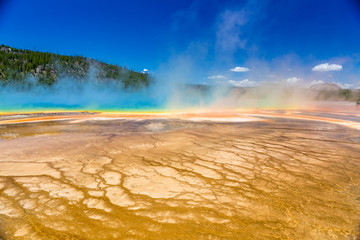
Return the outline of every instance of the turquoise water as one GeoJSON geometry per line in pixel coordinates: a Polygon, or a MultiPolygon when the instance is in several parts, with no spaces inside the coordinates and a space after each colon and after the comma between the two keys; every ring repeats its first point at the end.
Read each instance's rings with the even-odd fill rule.
{"type": "Polygon", "coordinates": [[[62,89],[49,89],[41,88],[30,91],[21,91],[8,88],[4,88],[0,89],[0,112],[26,112],[59,110],[72,111],[80,111],[82,110],[89,111],[153,111],[166,108],[167,96],[150,92],[139,91],[137,92],[129,92],[119,91],[115,89],[105,89],[83,88],[79,90],[75,86],[75,89],[70,89],[66,88],[62,89]]]}
{"type": "Polygon", "coordinates": [[[165,87],[161,88],[159,84],[155,86],[135,91],[128,91],[122,90],[116,87],[90,84],[81,85],[76,82],[71,81],[62,83],[51,88],[39,87],[32,88],[31,90],[24,90],[7,87],[0,88],[0,112],[20,112],[59,111],[154,111],[161,111],[177,109],[185,109],[197,107],[207,107],[217,99],[222,97],[227,94],[216,94],[210,93],[204,94],[203,92],[189,88],[169,88],[165,87]]]}
{"type": "Polygon", "coordinates": [[[133,112],[158,112],[165,111],[166,107],[153,104],[154,105],[148,104],[125,105],[118,106],[106,105],[96,106],[76,104],[70,105],[63,104],[41,103],[28,103],[30,104],[15,105],[17,104],[11,105],[13,104],[6,105],[0,104],[0,113],[13,112],[34,112],[57,111],[98,111],[103,112],[110,111],[133,112]]]}

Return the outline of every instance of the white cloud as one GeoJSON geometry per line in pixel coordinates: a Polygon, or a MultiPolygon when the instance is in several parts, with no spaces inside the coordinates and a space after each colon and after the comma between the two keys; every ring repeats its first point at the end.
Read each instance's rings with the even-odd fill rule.
{"type": "Polygon", "coordinates": [[[216,75],[212,76],[209,76],[208,79],[226,79],[227,77],[223,75],[216,75]]]}
{"type": "Polygon", "coordinates": [[[286,81],[288,83],[293,84],[298,82],[302,79],[295,77],[290,77],[292,78],[287,78],[286,81]]]}
{"type": "Polygon", "coordinates": [[[311,87],[312,86],[324,83],[324,81],[322,80],[314,80],[312,81],[307,85],[311,87]]]}
{"type": "Polygon", "coordinates": [[[250,69],[246,67],[237,67],[230,69],[230,71],[235,72],[246,72],[250,71],[250,69]]]}
{"type": "Polygon", "coordinates": [[[256,82],[254,81],[252,81],[248,79],[246,79],[238,81],[232,80],[227,81],[232,85],[236,87],[252,87],[256,86],[256,82]]]}
{"type": "Polygon", "coordinates": [[[143,68],[143,72],[148,72],[149,70],[145,68],[144,70],[143,68]]]}
{"type": "Polygon", "coordinates": [[[341,71],[343,69],[342,65],[337,64],[333,64],[325,63],[324,64],[320,64],[314,67],[313,67],[312,71],[326,72],[329,71],[341,71]]]}

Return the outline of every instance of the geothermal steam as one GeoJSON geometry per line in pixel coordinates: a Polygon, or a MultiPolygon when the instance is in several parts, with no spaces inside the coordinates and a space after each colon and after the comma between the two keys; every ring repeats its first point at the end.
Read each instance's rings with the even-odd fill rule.
{"type": "Polygon", "coordinates": [[[30,77],[23,83],[16,85],[8,85],[0,87],[0,111],[35,110],[50,110],[54,109],[75,110],[170,110],[174,111],[178,110],[201,109],[217,110],[243,108],[274,108],[303,107],[316,98],[317,93],[301,84],[294,85],[278,82],[264,82],[256,87],[250,88],[240,88],[232,87],[226,84],[206,85],[194,85],[185,80],[191,78],[179,72],[171,74],[160,74],[155,77],[156,81],[146,88],[125,90],[121,82],[109,79],[100,81],[96,79],[93,69],[85,80],[78,80],[70,78],[59,79],[52,87],[39,85],[36,79],[30,77]]]}

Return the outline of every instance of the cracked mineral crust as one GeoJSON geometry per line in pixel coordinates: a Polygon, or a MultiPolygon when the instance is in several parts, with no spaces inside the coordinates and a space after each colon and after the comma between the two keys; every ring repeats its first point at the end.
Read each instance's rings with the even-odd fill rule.
{"type": "Polygon", "coordinates": [[[360,130],[331,122],[299,118],[282,118],[274,114],[263,121],[239,122],[193,121],[182,119],[120,119],[77,121],[72,120],[5,124],[0,129],[0,213],[0,239],[178,239],[357,239],[360,220],[360,130]]]}

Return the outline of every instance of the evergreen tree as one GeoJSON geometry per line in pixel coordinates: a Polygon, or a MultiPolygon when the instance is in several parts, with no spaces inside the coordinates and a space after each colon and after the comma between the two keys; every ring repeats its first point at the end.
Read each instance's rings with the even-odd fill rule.
{"type": "Polygon", "coordinates": [[[16,82],[23,80],[28,76],[33,76],[37,78],[39,84],[52,85],[60,77],[65,76],[69,76],[73,78],[81,79],[86,78],[91,64],[98,68],[97,78],[100,80],[106,79],[120,81],[125,88],[132,88],[147,87],[152,80],[151,77],[147,74],[136,72],[121,66],[113,65],[104,63],[91,59],[86,58],[82,56],[67,56],[51,53],[16,49],[1,44],[0,51],[0,81],[9,83],[16,82]]]}

